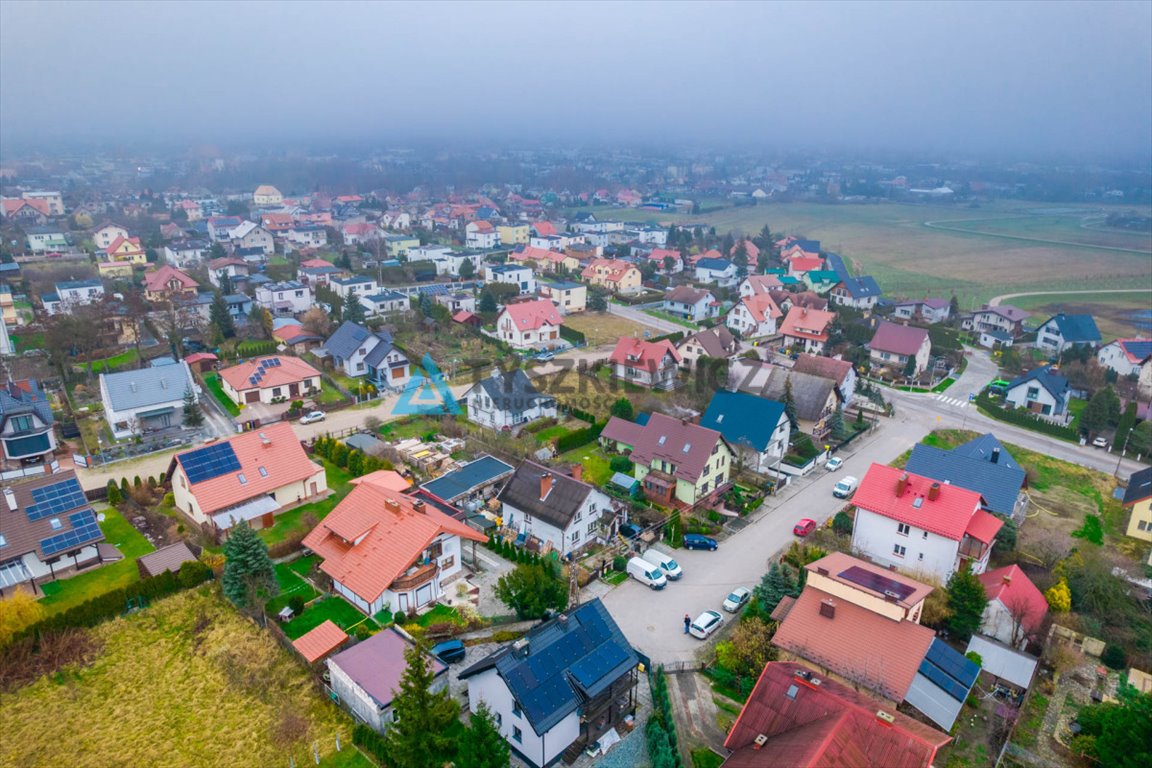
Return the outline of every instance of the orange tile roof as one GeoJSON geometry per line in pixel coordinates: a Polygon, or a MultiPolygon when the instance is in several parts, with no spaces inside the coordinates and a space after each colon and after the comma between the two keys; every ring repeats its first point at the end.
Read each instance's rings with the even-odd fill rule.
{"type": "Polygon", "coordinates": [[[770,295],[766,293],[760,293],[752,296],[743,298],[741,302],[746,308],[751,315],[758,323],[763,322],[767,319],[779,319],[783,314],[770,295]]]}
{"type": "Polygon", "coordinates": [[[681,359],[674,346],[667,339],[656,342],[652,342],[633,337],[621,337],[609,359],[612,364],[621,364],[651,372],[657,370],[661,367],[666,356],[671,354],[675,362],[679,363],[681,359]]]}
{"type": "Polygon", "coordinates": [[[448,534],[483,543],[487,541],[487,537],[425,503],[417,508],[418,499],[384,490],[371,482],[358,484],[323,521],[305,537],[302,543],[322,557],[321,570],[368,602],[374,602],[399,577],[409,568],[438,535],[448,534]]]}
{"type": "Polygon", "coordinates": [[[175,278],[180,284],[179,291],[198,287],[199,283],[182,271],[166,264],[153,271],[146,272],[143,277],[145,291],[159,292],[168,290],[168,283],[175,278]]]}
{"type": "Polygon", "coordinates": [[[771,289],[782,287],[782,284],[777,276],[773,275],[751,275],[745,278],[754,294],[766,293],[771,289]]]}
{"type": "Polygon", "coordinates": [[[773,637],[773,644],[893,700],[899,701],[904,698],[935,636],[931,629],[911,621],[896,621],[809,586],[804,589],[773,637]],[[834,617],[830,618],[820,615],[820,605],[825,599],[835,603],[834,617]]]}
{"type": "Polygon", "coordinates": [[[632,271],[638,271],[634,265],[628,262],[612,259],[592,259],[582,272],[581,276],[586,279],[596,277],[613,282],[618,282],[632,271]]]}
{"type": "Polygon", "coordinates": [[[267,356],[253,359],[221,370],[219,375],[238,392],[253,389],[264,389],[274,387],[283,387],[293,383],[297,383],[309,378],[321,378],[321,373],[312,366],[299,358],[287,356],[267,356]],[[281,364],[277,366],[265,366],[259,384],[252,384],[249,380],[261,367],[262,362],[277,358],[281,364]]]}
{"type": "Polygon", "coordinates": [[[551,301],[542,299],[505,305],[504,311],[514,323],[514,327],[520,331],[535,330],[546,324],[557,326],[562,325],[562,320],[556,307],[551,301]]]}
{"type": "MultiPolygon", "coordinates": [[[[936,499],[928,499],[930,489],[935,480],[882,464],[872,463],[853,498],[854,506],[881,516],[914,526],[959,542],[972,525],[983,499],[979,493],[947,483],[940,483],[936,499]],[[899,479],[906,474],[908,481],[902,493],[897,495],[899,479]]],[[[982,518],[975,523],[974,532],[983,536],[988,534],[992,524],[982,518]]],[[[991,533],[990,541],[1001,524],[998,518],[982,512],[997,523],[991,533]]]]}
{"type": "Polygon", "coordinates": [[[123,252],[125,254],[140,253],[144,250],[141,245],[141,241],[139,237],[132,237],[126,238],[122,236],[118,236],[116,240],[106,249],[106,253],[110,255],[115,255],[120,247],[126,244],[135,247],[123,252]]]}
{"type": "Polygon", "coordinates": [[[548,221],[540,221],[532,223],[532,227],[540,237],[551,236],[555,236],[557,232],[555,225],[548,221]]]}
{"type": "Polygon", "coordinates": [[[293,643],[294,648],[310,663],[314,663],[335,650],[348,639],[347,633],[329,619],[298,638],[293,643]]]}
{"type": "MultiPolygon", "coordinates": [[[[289,484],[306,480],[325,470],[309,459],[289,422],[280,422],[260,429],[236,435],[226,441],[231,444],[241,467],[239,471],[189,484],[190,490],[204,514],[209,515],[252,498],[270,493],[289,484]],[[242,484],[237,477],[244,473],[246,482],[242,484]],[[263,466],[265,473],[258,471],[263,466]]],[[[194,451],[185,451],[175,455],[173,459],[183,470],[182,457],[194,451]]],[[[281,503],[295,502],[294,499],[280,498],[281,503]]]]}
{"type": "Polygon", "coordinates": [[[971,518],[965,531],[970,536],[984,543],[992,543],[1003,524],[1003,520],[988,512],[983,509],[978,509],[971,518]]]}
{"type": "Polygon", "coordinates": [[[790,260],[788,269],[790,273],[803,273],[821,270],[823,266],[823,260],[817,257],[798,257],[790,260]]]}
{"type": "Polygon", "coordinates": [[[810,309],[799,306],[793,306],[789,311],[780,328],[781,335],[827,342],[828,336],[828,330],[835,317],[835,313],[829,311],[810,309]]]}
{"type": "Polygon", "coordinates": [[[411,481],[405,478],[394,470],[378,470],[361,477],[351,479],[351,484],[356,485],[367,483],[386,491],[405,492],[411,485],[411,481]]]}

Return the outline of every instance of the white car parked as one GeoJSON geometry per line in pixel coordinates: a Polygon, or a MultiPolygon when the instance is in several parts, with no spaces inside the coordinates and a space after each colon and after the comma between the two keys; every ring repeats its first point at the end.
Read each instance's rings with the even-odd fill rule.
{"type": "Polygon", "coordinates": [[[312,411],[301,417],[299,421],[300,424],[309,424],[325,420],[326,414],[321,411],[312,411]]]}
{"type": "Polygon", "coordinates": [[[705,639],[718,629],[719,629],[723,622],[723,618],[721,614],[715,611],[708,610],[702,613],[691,623],[689,632],[692,636],[701,639],[705,639]]]}
{"type": "Polygon", "coordinates": [[[825,469],[828,471],[837,471],[843,464],[843,459],[836,457],[831,457],[825,464],[825,469]]]}

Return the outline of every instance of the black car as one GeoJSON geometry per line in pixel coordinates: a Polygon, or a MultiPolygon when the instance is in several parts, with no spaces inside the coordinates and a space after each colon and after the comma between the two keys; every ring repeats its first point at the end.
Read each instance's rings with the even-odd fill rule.
{"type": "Polygon", "coordinates": [[[716,550],[718,545],[715,539],[699,534],[688,533],[683,536],[683,546],[687,549],[693,549],[716,550]]]}
{"type": "Polygon", "coordinates": [[[430,651],[433,655],[445,664],[452,664],[461,661],[465,658],[466,650],[462,641],[458,640],[446,640],[433,646],[430,651]]]}
{"type": "Polygon", "coordinates": [[[629,523],[625,523],[620,526],[619,530],[619,534],[626,539],[635,539],[642,533],[643,528],[637,525],[629,523]]]}

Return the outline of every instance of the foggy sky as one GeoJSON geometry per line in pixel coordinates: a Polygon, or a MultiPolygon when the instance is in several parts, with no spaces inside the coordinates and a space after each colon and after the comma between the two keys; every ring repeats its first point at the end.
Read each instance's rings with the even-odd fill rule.
{"type": "Polygon", "coordinates": [[[373,4],[324,2],[254,3],[6,2],[0,3],[0,141],[170,138],[175,141],[248,142],[308,139],[400,141],[413,138],[678,143],[720,147],[730,143],[763,147],[908,148],[979,152],[1140,153],[1152,151],[1152,3],[780,3],[469,3],[373,4]]]}

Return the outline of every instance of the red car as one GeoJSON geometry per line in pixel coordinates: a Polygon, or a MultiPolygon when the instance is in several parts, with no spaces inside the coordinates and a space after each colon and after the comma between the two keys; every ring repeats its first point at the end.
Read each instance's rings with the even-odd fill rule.
{"type": "Polygon", "coordinates": [[[793,531],[794,535],[803,537],[808,535],[816,529],[817,524],[813,519],[803,518],[794,526],[793,531]]]}

